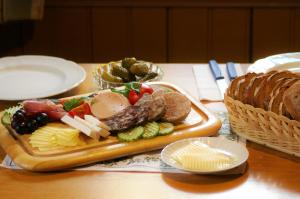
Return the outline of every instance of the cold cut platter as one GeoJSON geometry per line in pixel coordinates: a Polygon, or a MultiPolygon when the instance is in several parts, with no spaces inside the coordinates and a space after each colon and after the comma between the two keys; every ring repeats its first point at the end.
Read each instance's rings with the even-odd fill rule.
{"type": "Polygon", "coordinates": [[[161,82],[153,82],[148,84],[139,84],[129,83],[123,87],[109,90],[100,91],[96,93],[55,100],[51,99],[27,100],[14,107],[7,109],[0,114],[1,119],[0,130],[0,145],[18,166],[30,171],[49,171],[60,170],[92,163],[145,152],[162,148],[168,144],[181,139],[194,137],[215,135],[221,126],[220,121],[201,104],[188,95],[185,91],[172,84],[161,82]]]}

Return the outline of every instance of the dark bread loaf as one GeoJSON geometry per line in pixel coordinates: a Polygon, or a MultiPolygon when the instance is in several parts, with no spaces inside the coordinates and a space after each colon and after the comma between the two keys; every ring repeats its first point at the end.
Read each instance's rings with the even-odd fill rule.
{"type": "Polygon", "coordinates": [[[300,121],[300,75],[287,71],[269,71],[271,72],[257,74],[255,73],[249,73],[239,77],[233,80],[227,90],[227,95],[232,98],[240,101],[245,104],[249,104],[257,108],[261,108],[267,111],[271,111],[277,114],[286,116],[291,119],[295,119],[300,121]]]}

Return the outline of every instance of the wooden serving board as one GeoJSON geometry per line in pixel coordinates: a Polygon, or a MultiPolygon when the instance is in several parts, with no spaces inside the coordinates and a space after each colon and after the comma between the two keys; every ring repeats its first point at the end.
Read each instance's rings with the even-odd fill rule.
{"type": "MultiPolygon", "coordinates": [[[[161,82],[153,82],[152,85],[164,86],[186,95],[192,103],[192,110],[186,119],[175,127],[175,130],[172,134],[164,136],[159,136],[149,139],[142,139],[132,142],[120,142],[114,135],[104,140],[97,141],[90,139],[86,139],[86,144],[81,146],[67,148],[60,150],[43,152],[39,151],[35,148],[32,148],[28,142],[29,135],[19,135],[9,130],[0,123],[0,144],[1,146],[17,165],[27,170],[36,171],[51,171],[64,169],[88,164],[100,161],[131,155],[162,148],[168,144],[181,139],[193,137],[206,136],[210,136],[216,134],[221,126],[221,122],[200,103],[195,100],[184,91],[172,84],[161,82]]],[[[2,118],[3,111],[0,115],[2,118]]]]}

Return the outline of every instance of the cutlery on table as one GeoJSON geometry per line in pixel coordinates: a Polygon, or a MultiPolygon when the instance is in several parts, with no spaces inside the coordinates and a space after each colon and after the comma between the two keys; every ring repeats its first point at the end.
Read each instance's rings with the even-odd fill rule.
{"type": "Polygon", "coordinates": [[[228,86],[226,81],[223,75],[222,74],[221,70],[218,64],[215,60],[210,60],[209,62],[209,66],[213,76],[216,82],[221,95],[222,99],[224,99],[224,94],[228,86]]]}
{"type": "Polygon", "coordinates": [[[226,65],[227,72],[229,77],[230,82],[231,81],[237,77],[237,74],[234,63],[232,62],[227,62],[226,65]]]}

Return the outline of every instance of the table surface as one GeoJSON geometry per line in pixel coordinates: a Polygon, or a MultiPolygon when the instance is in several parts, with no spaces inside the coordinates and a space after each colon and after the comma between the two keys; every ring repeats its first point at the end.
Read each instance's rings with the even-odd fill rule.
{"type": "MultiPolygon", "coordinates": [[[[204,198],[208,196],[211,198],[270,198],[300,198],[300,159],[267,148],[251,142],[247,142],[247,147],[249,151],[248,168],[245,174],[241,175],[221,176],[190,175],[184,174],[141,173],[139,172],[110,172],[88,171],[74,171],[43,173],[34,173],[22,170],[18,171],[0,168],[0,198],[6,199],[15,198],[28,198],[32,199],[39,198],[62,198],[66,199],[71,198],[82,199],[97,198],[131,198],[129,199],[140,198],[204,198]]],[[[192,70],[192,64],[160,64],[165,73],[163,81],[171,82],[183,88],[196,99],[198,95],[195,81],[192,70]]],[[[87,78],[79,87],[56,97],[62,97],[75,95],[95,91],[96,87],[92,79],[92,70],[97,64],[81,64],[87,70],[87,78]]],[[[0,110],[15,103],[4,101],[0,101],[0,110]]],[[[4,151],[0,148],[0,161],[5,155],[4,151]]],[[[243,64],[243,68],[247,68],[248,64],[243,64]]]]}

